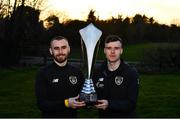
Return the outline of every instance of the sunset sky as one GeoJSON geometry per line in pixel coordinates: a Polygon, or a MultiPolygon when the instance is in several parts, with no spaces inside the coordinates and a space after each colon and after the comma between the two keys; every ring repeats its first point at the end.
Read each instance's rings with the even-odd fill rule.
{"type": "Polygon", "coordinates": [[[99,19],[107,19],[112,17],[117,17],[118,15],[122,15],[124,19],[126,16],[132,17],[138,13],[142,15],[145,14],[148,18],[153,17],[157,22],[165,24],[170,24],[174,23],[175,24],[180,25],[180,0],[46,0],[48,1],[46,5],[45,5],[40,17],[41,19],[45,19],[48,15],[53,14],[58,15],[56,16],[61,16],[60,21],[62,21],[66,19],[66,18],[83,20],[87,19],[87,16],[90,10],[92,9],[96,11],[94,15],[99,16],[99,19]]]}

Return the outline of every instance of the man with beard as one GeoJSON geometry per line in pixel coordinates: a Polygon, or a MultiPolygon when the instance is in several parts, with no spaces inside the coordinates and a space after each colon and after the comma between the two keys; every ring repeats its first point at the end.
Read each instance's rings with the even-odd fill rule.
{"type": "Polygon", "coordinates": [[[128,65],[121,57],[121,56],[123,52],[123,46],[121,38],[115,35],[110,35],[106,37],[105,42],[104,52],[107,60],[100,66],[94,74],[93,79],[97,93],[98,97],[98,103],[94,106],[99,109],[99,117],[104,118],[114,118],[131,117],[135,117],[135,115],[134,111],[136,106],[138,93],[138,74],[135,68],[128,65]]]}
{"type": "Polygon", "coordinates": [[[53,58],[53,63],[46,66],[40,70],[37,76],[35,87],[38,108],[42,111],[42,116],[46,118],[73,118],[77,117],[77,108],[79,108],[85,106],[85,103],[82,101],[78,101],[79,95],[78,95],[82,87],[84,78],[82,72],[78,69],[74,67],[69,64],[68,63],[67,59],[70,52],[70,47],[67,38],[61,36],[57,36],[50,41],[50,46],[49,51],[53,58]]]}

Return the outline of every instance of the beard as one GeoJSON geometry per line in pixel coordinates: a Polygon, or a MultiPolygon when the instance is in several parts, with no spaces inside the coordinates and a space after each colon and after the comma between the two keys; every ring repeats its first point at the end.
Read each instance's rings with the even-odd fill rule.
{"type": "Polygon", "coordinates": [[[118,61],[119,61],[120,58],[115,58],[117,59],[108,59],[108,62],[113,63],[114,63],[118,61]]]}
{"type": "Polygon", "coordinates": [[[62,63],[66,61],[68,56],[68,54],[64,54],[54,55],[53,53],[53,56],[54,60],[58,62],[58,63],[62,63]]]}

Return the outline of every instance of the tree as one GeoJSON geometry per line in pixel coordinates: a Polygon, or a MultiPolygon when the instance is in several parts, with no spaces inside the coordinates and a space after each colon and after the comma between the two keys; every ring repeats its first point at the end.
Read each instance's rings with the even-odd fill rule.
{"type": "Polygon", "coordinates": [[[94,16],[95,10],[90,10],[89,14],[88,15],[87,22],[90,22],[95,23],[95,22],[97,19],[95,15],[94,16]]]}
{"type": "Polygon", "coordinates": [[[133,18],[132,20],[132,24],[134,27],[134,40],[136,40],[136,42],[142,42],[140,41],[144,40],[146,27],[147,23],[147,21],[148,21],[146,16],[145,15],[141,16],[140,14],[136,14],[133,18]]]}

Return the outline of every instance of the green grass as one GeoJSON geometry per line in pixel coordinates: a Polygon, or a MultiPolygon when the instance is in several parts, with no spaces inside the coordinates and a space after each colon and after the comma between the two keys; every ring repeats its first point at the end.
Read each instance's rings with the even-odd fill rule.
{"type": "Polygon", "coordinates": [[[17,69],[2,71],[0,73],[0,88],[1,86],[0,95],[0,117],[39,117],[40,115],[39,110],[37,110],[36,105],[34,91],[34,85],[35,75],[37,71],[37,68],[28,68],[24,69],[17,69]]]}
{"type": "MultiPolygon", "coordinates": [[[[139,93],[137,109],[138,117],[150,117],[148,118],[155,117],[180,117],[180,85],[179,87],[180,81],[180,74],[157,74],[145,75],[141,74],[140,79],[140,91],[139,93]]],[[[35,76],[38,69],[38,67],[33,67],[29,68],[12,69],[6,70],[0,70],[0,85],[1,89],[0,92],[0,117],[6,117],[10,118],[14,117],[21,118],[19,117],[25,118],[29,117],[27,118],[41,117],[40,111],[37,109],[36,104],[36,99],[34,93],[34,86],[35,76]]],[[[78,111],[79,117],[97,117],[97,112],[98,111],[93,108],[91,109],[82,109],[78,111]]]]}
{"type": "Polygon", "coordinates": [[[180,107],[179,109],[180,104],[179,99],[180,101],[180,86],[179,88],[180,80],[180,74],[157,74],[155,75],[141,75],[140,80],[140,92],[138,102],[137,111],[140,117],[180,117],[180,107]]]}

